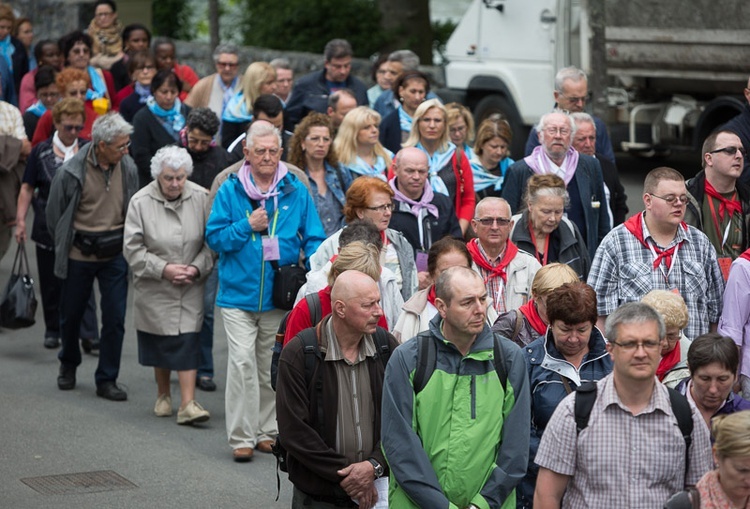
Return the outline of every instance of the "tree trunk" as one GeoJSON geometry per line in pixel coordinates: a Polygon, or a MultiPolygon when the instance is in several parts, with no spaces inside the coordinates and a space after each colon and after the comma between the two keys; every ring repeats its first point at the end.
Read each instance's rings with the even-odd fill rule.
{"type": "Polygon", "coordinates": [[[386,34],[387,45],[382,49],[389,52],[398,49],[412,49],[420,58],[421,64],[428,65],[432,63],[432,45],[433,39],[429,13],[429,0],[377,0],[381,15],[381,25],[386,34]]]}
{"type": "Polygon", "coordinates": [[[220,41],[219,30],[219,0],[209,0],[209,22],[210,40],[210,44],[212,51],[217,47],[220,41]]]}

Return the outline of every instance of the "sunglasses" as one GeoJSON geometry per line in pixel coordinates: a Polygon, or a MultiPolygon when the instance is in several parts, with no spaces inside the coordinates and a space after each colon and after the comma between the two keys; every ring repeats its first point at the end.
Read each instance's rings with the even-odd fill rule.
{"type": "Polygon", "coordinates": [[[82,125],[62,125],[62,127],[65,131],[70,133],[75,132],[80,132],[85,127],[82,125]]]}
{"type": "Polygon", "coordinates": [[[740,147],[730,146],[719,149],[714,150],[709,152],[711,154],[719,153],[723,153],[729,156],[734,156],[738,150],[744,158],[747,154],[744,148],[740,147]]]}

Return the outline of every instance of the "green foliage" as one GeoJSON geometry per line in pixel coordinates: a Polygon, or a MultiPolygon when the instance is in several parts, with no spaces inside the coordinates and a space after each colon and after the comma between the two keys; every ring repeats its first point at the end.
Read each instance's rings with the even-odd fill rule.
{"type": "Polygon", "coordinates": [[[380,14],[375,0],[245,0],[244,39],[245,44],[276,49],[322,53],[325,43],[334,38],[346,38],[351,44],[356,56],[366,57],[379,50],[384,42],[384,37],[380,24],[380,14]]]}
{"type": "Polygon", "coordinates": [[[155,36],[166,36],[174,39],[187,40],[192,40],[196,34],[196,27],[191,18],[191,10],[189,7],[189,3],[183,0],[158,0],[152,3],[153,25],[153,31],[155,36]]]}
{"type": "Polygon", "coordinates": [[[439,54],[442,60],[446,60],[445,56],[446,44],[457,26],[457,22],[448,19],[443,21],[434,21],[431,23],[433,35],[433,51],[439,54]]]}

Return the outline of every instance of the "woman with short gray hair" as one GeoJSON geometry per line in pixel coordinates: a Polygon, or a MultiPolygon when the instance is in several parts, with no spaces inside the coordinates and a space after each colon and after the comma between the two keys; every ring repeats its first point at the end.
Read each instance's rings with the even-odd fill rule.
{"type": "Polygon", "coordinates": [[[158,150],[151,161],[151,176],[155,179],[131,198],[125,225],[124,255],[133,273],[135,290],[135,323],[137,331],[140,364],[154,367],[157,389],[157,400],[153,412],[160,417],[171,416],[173,411],[170,390],[171,370],[177,370],[181,396],[181,403],[177,416],[177,424],[192,424],[207,421],[211,415],[195,401],[196,372],[199,362],[199,335],[203,316],[203,289],[206,278],[211,273],[213,262],[211,252],[204,241],[208,197],[205,188],[187,180],[193,169],[193,162],[186,149],[174,146],[167,146],[158,150]]]}

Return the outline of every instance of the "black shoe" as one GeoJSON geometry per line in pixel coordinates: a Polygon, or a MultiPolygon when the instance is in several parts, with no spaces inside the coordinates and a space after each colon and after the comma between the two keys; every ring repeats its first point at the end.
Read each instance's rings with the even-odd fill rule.
{"type": "Polygon", "coordinates": [[[115,382],[105,382],[98,386],[96,392],[97,396],[113,401],[123,401],[127,400],[127,393],[118,387],[115,382]]]}
{"type": "Polygon", "coordinates": [[[100,342],[99,339],[93,338],[92,339],[86,338],[81,338],[81,345],[85,353],[94,355],[98,354],[100,342]]]}
{"type": "Polygon", "coordinates": [[[44,347],[48,349],[54,349],[59,347],[60,343],[59,338],[52,336],[48,336],[44,338],[44,347]]]}
{"type": "Polygon", "coordinates": [[[196,377],[196,385],[201,391],[211,392],[216,391],[217,387],[215,383],[211,378],[205,377],[196,377]]]}
{"type": "Polygon", "coordinates": [[[76,372],[75,368],[67,368],[61,365],[59,370],[59,374],[57,380],[57,385],[60,390],[71,390],[75,388],[76,382],[76,372]]]}

